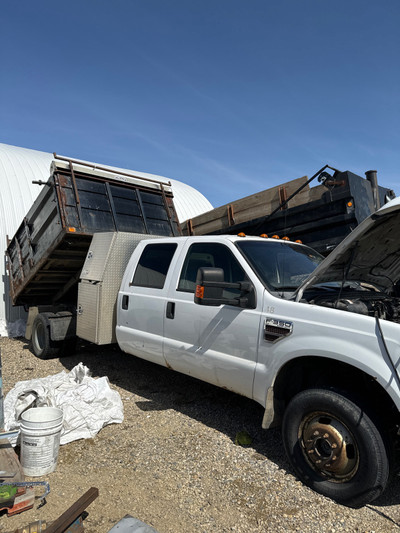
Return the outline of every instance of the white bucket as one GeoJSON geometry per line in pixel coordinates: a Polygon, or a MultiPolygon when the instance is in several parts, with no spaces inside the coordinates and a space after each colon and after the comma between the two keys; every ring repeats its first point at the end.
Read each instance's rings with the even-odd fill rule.
{"type": "Polygon", "coordinates": [[[20,427],[21,431],[21,464],[25,475],[32,477],[42,476],[50,473],[54,471],[56,466],[58,457],[61,431],[63,423],[63,413],[60,409],[51,407],[30,408],[22,414],[20,427]]]}

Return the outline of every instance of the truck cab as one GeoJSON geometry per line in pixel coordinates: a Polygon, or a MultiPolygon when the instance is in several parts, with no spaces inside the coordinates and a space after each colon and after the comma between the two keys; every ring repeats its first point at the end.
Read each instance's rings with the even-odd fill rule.
{"type": "Polygon", "coordinates": [[[283,443],[288,457],[299,478],[314,489],[346,505],[358,507],[378,497],[384,489],[395,463],[393,459],[399,424],[400,381],[397,369],[400,363],[400,346],[398,341],[400,300],[397,287],[400,276],[399,255],[396,235],[400,214],[400,201],[396,199],[365,221],[325,261],[317,252],[302,244],[278,239],[225,235],[181,237],[141,241],[133,253],[124,275],[118,297],[116,337],[122,350],[251,398],[265,407],[263,428],[282,424],[283,443]]]}

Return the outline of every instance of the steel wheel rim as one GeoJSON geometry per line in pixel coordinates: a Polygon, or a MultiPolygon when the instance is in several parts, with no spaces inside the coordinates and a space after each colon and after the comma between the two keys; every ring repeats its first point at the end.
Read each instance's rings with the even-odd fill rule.
{"type": "Polygon", "coordinates": [[[35,343],[39,351],[42,351],[44,347],[45,341],[45,329],[42,323],[39,323],[35,329],[34,336],[35,343]]]}
{"type": "Polygon", "coordinates": [[[314,471],[330,481],[338,483],[346,482],[353,478],[358,469],[359,463],[359,452],[356,440],[351,432],[343,422],[331,414],[326,412],[313,412],[304,418],[300,426],[298,436],[302,452],[308,463],[314,471]]]}

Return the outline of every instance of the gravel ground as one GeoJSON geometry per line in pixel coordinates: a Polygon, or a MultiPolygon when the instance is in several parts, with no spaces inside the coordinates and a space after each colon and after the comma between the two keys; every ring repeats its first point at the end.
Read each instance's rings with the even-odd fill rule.
{"type": "Polygon", "coordinates": [[[99,496],[87,509],[89,514],[85,521],[85,531],[89,533],[105,533],[126,514],[130,514],[155,528],[159,533],[224,532],[388,532],[400,530],[400,478],[395,478],[385,495],[372,505],[356,510],[339,505],[303,486],[293,475],[282,448],[279,430],[262,431],[261,426],[263,409],[252,401],[120,352],[116,347],[81,346],[75,355],[43,362],[32,355],[24,339],[10,339],[1,337],[0,345],[3,367],[4,394],[17,382],[70,370],[81,361],[88,366],[94,377],[108,376],[112,387],[119,391],[124,402],[124,423],[106,427],[93,439],[76,441],[61,447],[56,471],[43,479],[50,482],[51,492],[44,507],[27,511],[14,517],[0,516],[0,532],[10,532],[36,520],[53,521],[91,487],[99,488],[99,496]],[[247,431],[253,440],[248,447],[235,445],[235,435],[241,431],[247,431]]]}

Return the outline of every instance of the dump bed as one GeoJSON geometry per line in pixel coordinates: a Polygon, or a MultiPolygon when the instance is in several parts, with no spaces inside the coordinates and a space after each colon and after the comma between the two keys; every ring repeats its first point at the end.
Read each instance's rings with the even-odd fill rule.
{"type": "Polygon", "coordinates": [[[292,240],[299,240],[326,255],[362,222],[368,216],[376,210],[377,204],[376,195],[379,199],[379,206],[395,196],[392,190],[372,185],[370,181],[348,171],[341,172],[326,165],[311,178],[303,177],[238,200],[200,215],[185,222],[182,227],[183,233],[187,235],[221,234],[225,233],[232,234],[243,232],[248,235],[276,234],[281,238],[285,236],[292,240]],[[311,180],[318,178],[321,184],[310,188],[311,180]],[[323,171],[327,168],[334,170],[333,176],[323,171]]]}
{"type": "Polygon", "coordinates": [[[93,234],[99,232],[112,232],[117,231],[172,236],[181,233],[173,201],[172,189],[170,184],[125,173],[62,158],[56,157],[51,166],[49,181],[42,183],[43,189],[29,211],[13,238],[9,240],[6,253],[10,284],[11,297],[14,305],[51,305],[76,301],[77,283],[93,234]]]}

